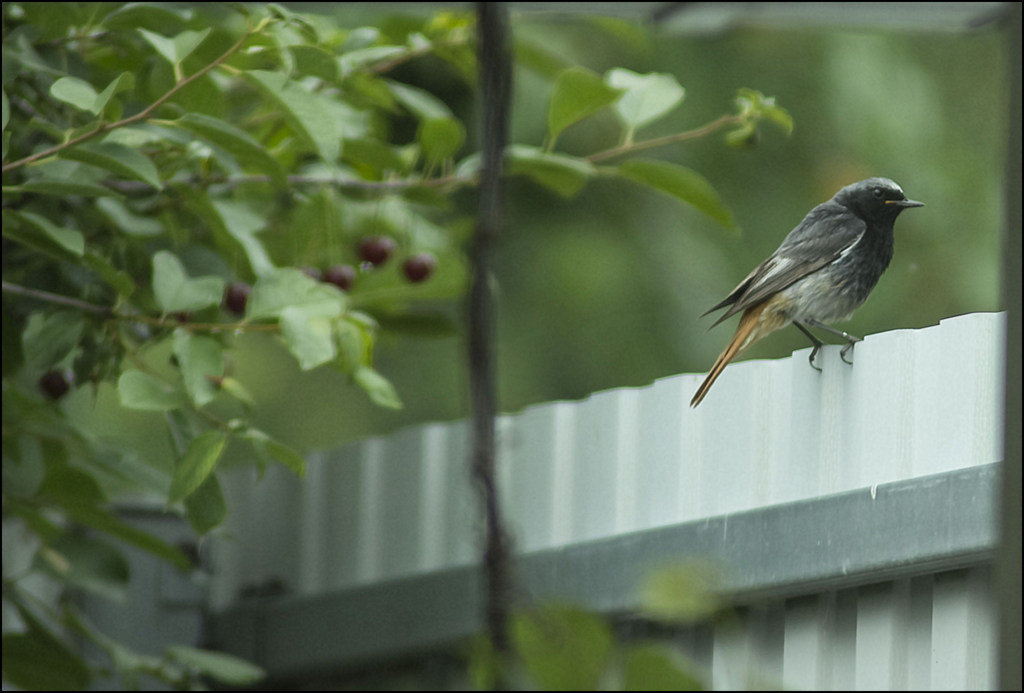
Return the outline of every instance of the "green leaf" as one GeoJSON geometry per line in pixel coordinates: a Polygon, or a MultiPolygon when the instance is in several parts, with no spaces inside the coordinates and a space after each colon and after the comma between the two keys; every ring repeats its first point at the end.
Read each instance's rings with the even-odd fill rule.
{"type": "Polygon", "coordinates": [[[88,687],[91,678],[89,669],[83,660],[70,648],[24,608],[18,608],[18,614],[25,623],[27,629],[20,633],[7,633],[2,636],[3,664],[3,680],[25,690],[83,690],[88,687]]]}
{"type": "Polygon", "coordinates": [[[523,37],[521,32],[516,32],[514,39],[514,49],[517,65],[527,68],[552,81],[558,74],[572,65],[572,63],[548,48],[523,37]]]}
{"type": "Polygon", "coordinates": [[[726,144],[731,147],[742,148],[749,148],[755,146],[759,141],[760,137],[755,121],[742,122],[737,128],[726,133],[725,138],[726,144]]]}
{"type": "Polygon", "coordinates": [[[407,173],[411,168],[411,162],[404,158],[398,149],[376,139],[368,138],[360,138],[356,139],[346,139],[344,146],[344,157],[345,161],[356,167],[363,169],[369,167],[375,174],[379,175],[389,172],[407,173]]]}
{"type": "Polygon", "coordinates": [[[25,211],[11,211],[5,210],[4,213],[11,216],[43,233],[48,239],[54,242],[62,249],[77,257],[81,257],[84,253],[85,243],[83,235],[77,231],[57,226],[44,217],[33,212],[25,211]]]}
{"type": "Polygon", "coordinates": [[[241,245],[248,259],[254,274],[258,277],[263,277],[274,271],[274,266],[262,244],[255,234],[266,226],[266,219],[254,213],[250,207],[240,202],[215,200],[212,204],[224,226],[224,230],[241,245]]]}
{"type": "Polygon", "coordinates": [[[64,461],[57,462],[58,456],[52,450],[43,452],[47,461],[45,477],[38,490],[40,496],[59,504],[70,503],[74,504],[97,505],[106,501],[106,496],[96,479],[90,474],[78,468],[69,465],[64,461]]]}
{"type": "Polygon", "coordinates": [[[252,444],[254,450],[264,466],[272,458],[283,464],[300,478],[305,475],[306,465],[304,458],[292,449],[279,442],[272,439],[264,432],[254,428],[250,428],[241,435],[252,444]]]}
{"type": "Polygon", "coordinates": [[[44,569],[70,586],[77,587],[116,601],[122,601],[126,598],[130,573],[128,562],[120,551],[107,543],[89,536],[66,534],[41,549],[36,559],[44,569]]]}
{"type": "Polygon", "coordinates": [[[384,80],[395,99],[410,112],[421,120],[444,119],[452,119],[453,115],[449,107],[441,100],[426,90],[391,80],[384,80]]]}
{"type": "Polygon", "coordinates": [[[641,603],[643,611],[651,618],[661,621],[686,624],[697,622],[711,617],[722,605],[721,599],[712,591],[717,578],[715,572],[707,566],[699,564],[685,564],[660,569],[651,573],[646,580],[641,591],[641,603]]]}
{"type": "Polygon", "coordinates": [[[157,170],[153,162],[140,152],[123,145],[109,142],[88,142],[62,151],[59,155],[60,158],[77,161],[104,169],[118,175],[141,181],[159,190],[163,187],[157,170]]]}
{"type": "Polygon", "coordinates": [[[78,78],[69,76],[57,80],[50,86],[50,94],[55,98],[82,110],[98,114],[99,111],[94,110],[94,106],[97,100],[97,93],[90,83],[78,78]]]}
{"type": "Polygon", "coordinates": [[[191,335],[188,331],[179,328],[174,331],[173,342],[173,350],[183,377],[186,390],[196,406],[203,406],[213,400],[218,390],[210,378],[220,378],[224,371],[223,351],[220,343],[211,337],[191,335]]]}
{"type": "Polygon", "coordinates": [[[338,77],[338,65],[333,54],[316,45],[293,45],[288,48],[295,61],[296,70],[299,74],[315,76],[332,84],[338,77]]]}
{"type": "Polygon", "coordinates": [[[561,72],[555,80],[549,106],[548,117],[549,138],[552,144],[564,129],[611,104],[617,100],[622,92],[618,89],[608,86],[599,75],[583,67],[571,67],[561,72]]]}
{"type": "Polygon", "coordinates": [[[325,163],[332,165],[336,163],[340,154],[342,133],[337,119],[333,117],[331,109],[326,105],[327,97],[321,94],[312,93],[295,83],[288,81],[286,76],[280,73],[257,70],[250,70],[245,73],[251,80],[275,101],[297,134],[316,150],[325,163]]]}
{"type": "Polygon", "coordinates": [[[58,311],[51,314],[34,313],[30,316],[22,334],[22,346],[27,365],[36,370],[47,371],[65,358],[78,343],[85,327],[85,319],[79,311],[58,311]]]}
{"type": "Polygon", "coordinates": [[[262,145],[246,132],[227,122],[201,113],[188,113],[172,123],[222,148],[234,157],[243,168],[256,170],[268,174],[275,184],[282,187],[286,185],[287,180],[284,170],[275,158],[270,155],[262,145]]]}
{"type": "Polygon", "coordinates": [[[705,178],[692,169],[661,161],[637,159],[621,163],[616,171],[622,176],[670,195],[687,203],[729,229],[734,228],[732,213],[724,205],[715,190],[705,178]]]}
{"type": "Polygon", "coordinates": [[[113,536],[141,549],[167,562],[179,570],[186,570],[192,567],[191,562],[180,549],[167,543],[155,536],[122,521],[108,511],[100,507],[75,503],[65,503],[64,507],[70,519],[96,530],[113,536]]]}
{"type": "Polygon", "coordinates": [[[109,261],[92,251],[87,251],[83,258],[83,264],[97,273],[106,282],[115,289],[121,298],[127,298],[135,292],[136,286],[132,277],[127,273],[114,267],[109,261]]]}
{"type": "Polygon", "coordinates": [[[265,672],[259,667],[245,660],[228,654],[184,646],[177,645],[166,648],[166,653],[173,660],[183,665],[230,687],[248,687],[254,685],[265,677],[265,672]]]}
{"type": "Polygon", "coordinates": [[[120,200],[104,198],[96,201],[96,207],[121,231],[129,236],[140,237],[150,237],[162,235],[165,231],[163,223],[156,218],[135,214],[120,200]]]}
{"type": "Polygon", "coordinates": [[[612,647],[612,636],[609,627],[598,617],[576,608],[563,606],[545,606],[531,613],[514,614],[511,623],[512,642],[527,671],[540,688],[546,690],[595,690],[606,668],[612,647]]]}
{"type": "Polygon", "coordinates": [[[26,498],[36,496],[47,473],[45,455],[40,439],[33,435],[21,435],[16,438],[12,435],[10,443],[4,442],[3,459],[3,492],[8,497],[26,498]]]}
{"type": "Polygon", "coordinates": [[[450,158],[459,151],[465,141],[466,133],[465,129],[461,122],[453,118],[434,118],[422,121],[418,134],[418,138],[427,161],[434,163],[443,161],[450,158]]]}
{"type": "Polygon", "coordinates": [[[289,308],[299,308],[310,317],[333,318],[342,314],[345,304],[345,295],[332,285],[316,281],[295,268],[279,268],[264,276],[259,278],[255,284],[247,305],[247,318],[252,319],[279,317],[289,308]]]}
{"type": "Polygon", "coordinates": [[[332,360],[337,354],[332,336],[331,319],[308,314],[303,308],[293,306],[284,309],[280,315],[281,333],[292,354],[296,357],[302,370],[308,370],[332,360]]]}
{"type": "Polygon", "coordinates": [[[784,131],[787,135],[791,135],[794,128],[794,124],[792,116],[784,109],[774,105],[774,99],[772,99],[772,105],[764,107],[762,111],[764,117],[774,123],[784,131]]]}
{"type": "Polygon", "coordinates": [[[186,517],[190,525],[198,535],[203,535],[220,525],[227,516],[227,508],[220,484],[215,474],[211,474],[206,479],[196,490],[185,498],[184,502],[186,517]]]}
{"type": "Polygon", "coordinates": [[[782,107],[778,106],[774,97],[768,97],[756,90],[745,88],[737,89],[736,103],[740,111],[739,115],[749,119],[747,122],[755,121],[762,118],[766,118],[780,127],[788,136],[793,132],[793,120],[790,114],[782,107]]]}
{"type": "Polygon", "coordinates": [[[676,107],[683,99],[685,91],[673,75],[662,73],[639,74],[623,68],[616,68],[607,73],[605,79],[610,86],[625,91],[613,108],[630,132],[658,119],[676,107]]]}
{"type": "Polygon", "coordinates": [[[586,185],[587,181],[597,173],[597,170],[588,160],[563,154],[545,152],[535,147],[524,145],[512,145],[506,149],[506,165],[508,173],[516,175],[527,175],[538,183],[567,198],[574,196],[586,185]]]}
{"type": "Polygon", "coordinates": [[[473,688],[481,691],[496,690],[501,675],[503,661],[496,651],[490,637],[482,633],[478,633],[472,637],[468,645],[467,675],[470,683],[473,688]]]}
{"type": "Polygon", "coordinates": [[[227,435],[221,431],[211,430],[203,433],[193,440],[186,451],[184,456],[176,465],[168,496],[168,505],[182,500],[198,489],[213,471],[227,441],[227,435]]]}
{"type": "Polygon", "coordinates": [[[138,28],[139,33],[149,42],[160,55],[173,65],[179,64],[198,47],[210,32],[210,28],[199,31],[184,31],[170,39],[142,28],[138,28]]]}
{"type": "Polygon", "coordinates": [[[10,105],[8,97],[5,90],[0,90],[0,130],[6,130],[9,121],[10,113],[10,105]]]}
{"type": "Polygon", "coordinates": [[[283,464],[300,478],[305,475],[306,465],[304,458],[292,449],[277,441],[269,438],[266,442],[266,448],[270,455],[279,462],[283,464]]]}
{"type": "Polygon", "coordinates": [[[208,276],[195,279],[189,278],[177,257],[168,251],[158,251],[153,258],[153,288],[157,303],[163,312],[167,313],[198,310],[219,303],[222,297],[224,288],[224,280],[215,276],[208,276]]]}
{"type": "Polygon", "coordinates": [[[242,383],[233,377],[227,376],[222,378],[220,385],[220,389],[226,392],[244,404],[251,407],[254,403],[254,399],[252,395],[242,383]]]}
{"type": "Polygon", "coordinates": [[[148,374],[137,370],[129,370],[120,375],[117,386],[121,405],[127,408],[148,411],[166,411],[178,408],[184,405],[185,401],[180,391],[148,374]]]}
{"type": "Polygon", "coordinates": [[[338,65],[343,79],[348,77],[351,73],[367,65],[390,59],[407,51],[407,47],[390,45],[382,45],[380,46],[371,46],[345,52],[338,60],[338,65]]]}
{"type": "Polygon", "coordinates": [[[334,321],[334,335],[338,350],[338,361],[336,365],[343,373],[353,373],[358,366],[371,366],[372,346],[372,337],[365,326],[346,318],[334,321]]]}
{"type": "Polygon", "coordinates": [[[682,663],[676,661],[675,653],[662,645],[641,645],[629,649],[625,654],[623,691],[682,691],[705,690],[705,684],[682,663]]]}
{"type": "Polygon", "coordinates": [[[353,374],[354,380],[368,395],[375,404],[390,409],[401,409],[403,405],[391,383],[375,370],[368,366],[359,366],[353,374]]]}
{"type": "Polygon", "coordinates": [[[183,27],[191,14],[191,10],[184,8],[178,9],[159,4],[129,3],[116,9],[102,19],[101,25],[111,29],[131,30],[141,26],[147,26],[173,30],[183,27]]]}
{"type": "Polygon", "coordinates": [[[119,93],[130,90],[134,87],[134,75],[130,72],[122,72],[120,75],[110,82],[106,88],[97,96],[92,109],[94,114],[99,115],[106,107],[113,96],[119,93]]]}

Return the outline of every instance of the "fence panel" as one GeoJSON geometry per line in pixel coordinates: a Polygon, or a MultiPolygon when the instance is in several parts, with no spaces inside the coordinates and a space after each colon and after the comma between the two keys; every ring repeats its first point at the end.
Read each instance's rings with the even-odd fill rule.
{"type": "MultiPolygon", "coordinates": [[[[879,485],[931,477],[1000,461],[1003,314],[971,314],[943,320],[937,327],[874,334],[856,346],[854,367],[840,361],[837,347],[823,349],[820,374],[807,365],[808,349],[778,361],[748,361],[732,365],[696,411],[687,405],[702,375],[683,375],[662,379],[649,386],[599,392],[581,401],[540,404],[499,418],[500,483],[519,550],[528,554],[612,539],[715,518],[726,533],[730,518],[790,503],[867,489],[872,501],[879,485]]],[[[250,472],[241,472],[225,483],[232,511],[225,537],[218,541],[213,604],[225,610],[247,589],[278,584],[309,597],[469,565],[476,554],[476,500],[467,474],[468,438],[464,422],[428,424],[311,457],[304,481],[273,470],[258,484],[250,472]]],[[[795,688],[849,688],[982,687],[991,685],[992,636],[983,566],[922,577],[865,576],[849,588],[813,592],[752,611],[740,631],[710,632],[700,648],[719,688],[754,685],[751,674],[795,688]]],[[[797,563],[840,560],[846,554],[856,562],[876,537],[857,537],[857,514],[850,535],[825,551],[809,545],[797,563]]],[[[944,537],[923,537],[923,544],[958,543],[955,527],[944,537]]],[[[914,517],[892,516],[910,527],[914,517]]],[[[976,565],[979,548],[967,552],[976,565]]],[[[923,511],[910,502],[906,512],[923,511]]]]}

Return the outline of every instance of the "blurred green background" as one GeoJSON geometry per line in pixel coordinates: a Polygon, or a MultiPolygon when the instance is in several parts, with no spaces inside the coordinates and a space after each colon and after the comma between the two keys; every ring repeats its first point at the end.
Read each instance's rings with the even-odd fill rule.
{"type": "MultiPolygon", "coordinates": [[[[759,146],[744,151],[726,147],[721,134],[644,153],[691,167],[710,180],[734,214],[739,232],[727,231],[677,201],[634,185],[599,179],[568,201],[522,178],[509,182],[508,227],[499,245],[496,278],[499,289],[498,373],[501,410],[511,413],[535,402],[580,398],[606,388],[643,385],[666,375],[705,371],[731,335],[735,320],[707,332],[712,319],[698,319],[780,243],[806,212],[846,184],[871,176],[891,177],[925,207],[898,219],[894,261],[865,305],[844,328],[858,335],[931,325],[959,313],[997,310],[1005,104],[1002,44],[995,28],[965,33],[896,33],[745,29],[702,38],[662,34],[622,19],[512,9],[516,39],[602,73],[613,67],[675,74],[688,93],[680,109],[642,132],[642,139],[697,127],[731,110],[736,89],[749,86],[775,98],[795,119],[791,138],[768,125],[759,146]]],[[[415,423],[463,417],[467,410],[464,342],[460,335],[414,338],[384,331],[378,345],[377,368],[394,383],[406,406],[399,413],[374,407],[344,376],[325,367],[304,373],[274,340],[247,335],[231,367],[257,400],[254,424],[302,450],[325,449],[415,423]]],[[[166,455],[166,435],[159,416],[122,410],[109,388],[99,390],[98,405],[83,387],[66,406],[100,433],[118,437],[146,458],[166,455]]],[[[521,65],[516,71],[512,142],[541,144],[551,79],[521,65]]],[[[427,59],[403,66],[401,77],[443,97],[458,115],[473,123],[473,94],[434,61],[427,59]]],[[[617,126],[609,113],[570,127],[559,140],[559,149],[583,155],[615,145],[617,126]]],[[[794,329],[778,332],[751,349],[743,358],[779,358],[807,345],[803,335],[794,329]]],[[[319,5],[353,28],[374,21],[379,11],[366,5],[319,5]]],[[[472,214],[473,195],[461,195],[456,202],[472,214]]],[[[446,307],[456,317],[462,306],[446,307]]]]}

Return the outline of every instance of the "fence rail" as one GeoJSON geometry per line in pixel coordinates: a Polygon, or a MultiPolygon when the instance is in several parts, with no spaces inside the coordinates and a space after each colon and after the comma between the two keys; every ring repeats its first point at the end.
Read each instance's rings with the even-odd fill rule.
{"type": "MultiPolygon", "coordinates": [[[[571,597],[597,608],[625,608],[636,572],[657,558],[702,553],[728,558],[747,545],[727,582],[734,590],[763,594],[779,603],[778,662],[766,665],[786,687],[872,687],[859,659],[824,656],[838,614],[854,614],[835,647],[878,648],[877,628],[887,633],[888,686],[930,686],[991,687],[991,641],[973,636],[990,627],[984,561],[993,544],[991,518],[995,463],[1001,459],[1002,344],[1003,314],[971,314],[943,320],[937,327],[875,334],[858,344],[853,368],[840,361],[837,347],[822,350],[822,374],[807,367],[807,350],[778,361],[748,361],[731,366],[699,409],[687,407],[701,375],[677,375],[644,387],[599,392],[584,400],[537,405],[500,419],[500,479],[527,577],[539,593],[571,597]],[[970,666],[933,661],[941,628],[971,644],[970,666]],[[940,597],[949,580],[963,587],[958,607],[946,607],[940,597]],[[880,597],[865,586],[886,581],[893,596],[880,597]],[[928,612],[928,629],[908,615],[928,612]],[[942,667],[957,667],[957,677],[937,676],[942,667]],[[810,658],[793,654],[809,647],[822,656],[810,658]]],[[[303,481],[272,472],[261,483],[245,472],[226,483],[231,513],[227,537],[217,542],[212,603],[222,612],[213,625],[221,645],[287,672],[435,643],[472,627],[472,607],[452,608],[467,603],[476,551],[475,504],[468,479],[466,427],[460,422],[424,425],[315,456],[303,481]],[[255,603],[236,600],[246,587],[283,583],[291,597],[255,603]],[[342,613],[378,627],[338,632],[342,613]],[[408,609],[398,622],[392,609],[403,603],[408,609]],[[319,632],[328,639],[318,645],[308,638],[319,632]]],[[[710,669],[717,687],[741,685],[721,668],[760,641],[750,632],[740,644],[710,635],[710,669]]]]}

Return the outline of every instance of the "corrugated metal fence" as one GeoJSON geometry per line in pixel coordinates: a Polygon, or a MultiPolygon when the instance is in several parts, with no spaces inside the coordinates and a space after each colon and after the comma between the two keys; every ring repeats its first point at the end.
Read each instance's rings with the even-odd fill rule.
{"type": "MultiPolygon", "coordinates": [[[[694,638],[690,653],[711,671],[716,688],[780,685],[795,688],[992,688],[994,651],[984,551],[991,546],[993,464],[1001,460],[1002,314],[971,314],[943,320],[937,327],[874,334],[856,346],[854,368],[840,361],[836,347],[819,355],[820,374],[807,366],[808,349],[782,360],[741,362],[730,367],[696,411],[687,405],[702,375],[684,375],[662,379],[650,386],[599,392],[584,400],[538,405],[500,419],[500,480],[520,551],[544,560],[575,560],[565,548],[598,546],[612,558],[604,571],[631,555],[622,537],[670,542],[674,555],[699,552],[702,528],[721,525],[721,535],[704,549],[724,555],[746,540],[754,547],[818,534],[839,511],[852,513],[844,526],[788,556],[777,548],[751,564],[753,550],[734,557],[729,586],[766,597],[743,610],[741,628],[694,638]],[[902,540],[907,554],[871,560],[902,540]],[[853,583],[842,579],[849,569],[860,574],[853,583]]],[[[275,626],[269,612],[291,620],[310,599],[365,594],[383,584],[418,590],[419,576],[469,565],[476,556],[475,499],[468,480],[466,426],[460,422],[425,425],[315,456],[303,481],[273,470],[261,482],[246,471],[226,483],[231,511],[226,537],[217,541],[212,603],[222,614],[213,626],[221,645],[258,659],[279,673],[359,654],[328,648],[311,660],[309,648],[293,657],[272,646],[275,626]],[[281,583],[293,594],[288,607],[238,603],[242,589],[281,583]],[[233,629],[259,627],[267,633],[241,637],[233,629]],[[254,637],[263,643],[258,652],[240,641],[254,637]]],[[[563,595],[600,604],[599,586],[563,595]]],[[[622,596],[614,606],[626,607],[632,596],[622,596]]],[[[558,592],[558,580],[539,591],[558,592]]],[[[307,616],[328,618],[329,608],[307,616]]]]}

